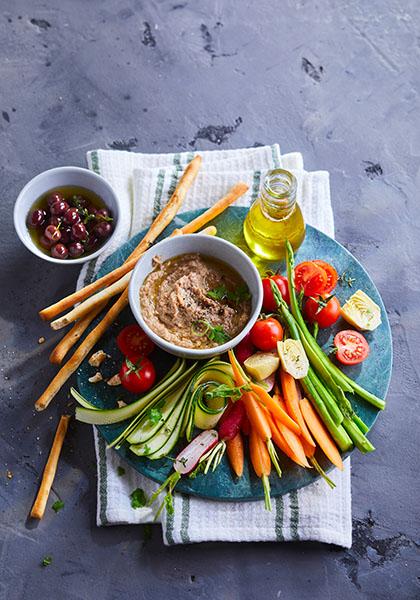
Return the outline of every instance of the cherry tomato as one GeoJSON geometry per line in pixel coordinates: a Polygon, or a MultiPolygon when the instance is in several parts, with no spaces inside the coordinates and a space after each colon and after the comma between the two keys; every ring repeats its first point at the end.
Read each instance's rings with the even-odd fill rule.
{"type": "Polygon", "coordinates": [[[327,283],[323,293],[329,294],[333,291],[337,284],[338,278],[338,274],[335,268],[330,264],[322,260],[314,260],[313,263],[320,267],[326,272],[327,276],[327,283]]]}
{"type": "Polygon", "coordinates": [[[235,354],[238,361],[242,364],[246,361],[245,360],[254,354],[256,350],[254,345],[251,340],[251,335],[249,332],[238,344],[234,349],[235,354]]]}
{"type": "Polygon", "coordinates": [[[121,352],[126,356],[147,356],[154,350],[155,346],[154,342],[149,338],[137,324],[133,324],[125,327],[117,336],[117,345],[121,352]]]}
{"type": "Polygon", "coordinates": [[[251,330],[251,341],[259,350],[268,352],[276,349],[277,345],[277,342],[283,340],[283,329],[280,323],[275,319],[271,317],[264,319],[259,319],[254,325],[251,330]]]}
{"type": "Polygon", "coordinates": [[[334,340],[334,344],[337,349],[336,357],[342,364],[349,365],[358,364],[365,360],[369,354],[370,350],[368,342],[362,334],[353,330],[343,330],[336,334],[334,340]]]}
{"type": "Polygon", "coordinates": [[[132,357],[130,360],[127,356],[124,360],[121,368],[119,374],[122,386],[130,392],[139,394],[148,391],[153,385],[156,378],[156,372],[153,364],[149,358],[142,356],[132,357]]]}
{"type": "Polygon", "coordinates": [[[327,274],[325,270],[311,261],[305,261],[296,266],[295,271],[295,287],[298,292],[303,291],[305,296],[312,296],[316,294],[322,294],[327,284],[327,274]]]}
{"type": "Polygon", "coordinates": [[[271,281],[273,281],[277,286],[284,300],[290,305],[290,298],[289,294],[288,281],[286,277],[279,275],[274,275],[262,279],[263,291],[263,307],[265,311],[270,312],[277,312],[277,307],[271,287],[271,281]]]}
{"type": "Polygon", "coordinates": [[[332,297],[325,294],[315,297],[311,297],[306,300],[304,308],[304,313],[306,320],[312,323],[318,323],[320,328],[327,328],[334,324],[340,316],[340,310],[341,308],[340,303],[335,296],[332,297]]]}

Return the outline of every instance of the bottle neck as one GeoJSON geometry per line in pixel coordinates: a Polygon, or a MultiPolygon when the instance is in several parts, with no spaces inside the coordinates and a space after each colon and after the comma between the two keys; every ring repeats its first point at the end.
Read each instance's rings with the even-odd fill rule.
{"type": "Polygon", "coordinates": [[[268,172],[265,178],[261,189],[259,198],[263,212],[270,218],[274,220],[281,220],[287,218],[294,209],[296,202],[297,181],[295,177],[291,172],[281,169],[276,169],[268,172]]]}

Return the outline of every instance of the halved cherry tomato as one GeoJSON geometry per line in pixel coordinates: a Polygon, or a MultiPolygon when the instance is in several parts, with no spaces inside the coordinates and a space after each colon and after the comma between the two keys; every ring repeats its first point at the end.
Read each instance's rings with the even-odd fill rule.
{"type": "Polygon", "coordinates": [[[341,308],[340,303],[335,296],[330,296],[326,294],[311,297],[306,300],[304,308],[304,315],[307,321],[318,324],[320,328],[327,328],[334,324],[340,316],[340,310],[341,308]]]}
{"type": "Polygon", "coordinates": [[[238,344],[234,349],[236,357],[241,364],[243,364],[247,358],[253,355],[256,351],[255,347],[251,340],[251,333],[248,333],[238,344]]]}
{"type": "Polygon", "coordinates": [[[277,312],[277,305],[275,301],[271,287],[271,281],[273,281],[277,286],[283,298],[287,304],[290,304],[290,298],[288,285],[288,281],[286,277],[277,274],[262,279],[263,291],[263,307],[265,311],[270,312],[277,312]]]}
{"type": "Polygon", "coordinates": [[[295,267],[295,288],[299,293],[302,289],[305,296],[312,296],[318,294],[322,294],[327,284],[327,274],[325,270],[311,261],[307,261],[299,264],[295,267]]]}
{"type": "Polygon", "coordinates": [[[334,345],[337,349],[336,355],[338,360],[343,364],[348,365],[358,364],[365,360],[369,354],[370,350],[368,342],[362,334],[353,330],[343,330],[336,334],[334,341],[334,345]]]}
{"type": "Polygon", "coordinates": [[[119,373],[122,386],[129,391],[133,393],[144,393],[152,387],[156,378],[156,372],[153,364],[149,358],[142,356],[132,356],[130,360],[127,356],[124,360],[119,373]]]}
{"type": "Polygon", "coordinates": [[[311,261],[320,267],[326,272],[327,276],[327,283],[323,293],[329,294],[333,291],[337,284],[338,278],[338,274],[335,268],[330,264],[322,260],[316,260],[311,261]]]}
{"type": "Polygon", "coordinates": [[[257,320],[251,330],[251,341],[258,349],[266,352],[277,349],[277,342],[283,340],[283,329],[280,323],[275,319],[269,316],[269,318],[257,320]]]}
{"type": "Polygon", "coordinates": [[[117,343],[118,347],[123,354],[127,357],[146,356],[152,352],[155,347],[154,343],[137,324],[133,324],[127,326],[121,330],[117,337],[117,343]]]}

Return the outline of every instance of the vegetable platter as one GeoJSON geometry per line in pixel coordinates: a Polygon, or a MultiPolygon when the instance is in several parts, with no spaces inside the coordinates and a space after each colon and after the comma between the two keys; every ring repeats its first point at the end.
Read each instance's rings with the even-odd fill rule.
{"type": "MultiPolygon", "coordinates": [[[[162,484],[169,481],[169,487],[176,485],[177,491],[202,497],[228,501],[265,499],[269,505],[269,496],[279,496],[307,485],[320,477],[319,472],[323,470],[325,479],[332,465],[326,454],[334,457],[327,445],[325,454],[318,447],[308,469],[300,466],[277,447],[271,455],[273,467],[269,480],[262,473],[257,477],[248,456],[260,458],[260,448],[253,432],[248,436],[244,436],[246,448],[241,476],[236,476],[232,469],[236,459],[229,461],[227,455],[235,457],[235,448],[226,446],[213,428],[210,420],[204,432],[194,428],[194,419],[182,425],[197,446],[201,442],[212,462],[207,471],[197,468],[197,447],[181,452],[188,444],[184,436],[174,447],[169,443],[167,455],[151,448],[146,451],[154,460],[141,455],[144,451],[144,445],[136,445],[136,441],[149,439],[155,444],[153,433],[162,414],[172,414],[171,428],[181,427],[181,417],[191,413],[189,403],[195,392],[202,395],[208,373],[218,372],[219,390],[236,389],[231,399],[225,397],[232,405],[228,408],[233,411],[235,397],[248,394],[255,397],[253,383],[249,373],[261,372],[259,363],[248,371],[235,370],[236,354],[225,355],[195,366],[190,360],[186,364],[158,348],[149,355],[156,369],[156,382],[153,390],[162,382],[162,389],[173,390],[174,394],[163,401],[160,395],[156,413],[150,412],[154,405],[148,405],[148,411],[142,421],[143,425],[131,439],[132,450],[126,440],[119,445],[114,442],[127,427],[127,421],[98,426],[99,433],[138,472],[162,484]],[[189,386],[188,394],[183,396],[183,391],[189,386]],[[171,389],[171,380],[178,383],[171,389]],[[139,456],[132,448],[139,448],[139,456]],[[271,489],[267,494],[267,484],[271,489]]],[[[314,330],[312,324],[308,324],[309,335],[305,337],[304,326],[280,297],[276,302],[276,311],[268,311],[288,332],[288,338],[297,338],[294,344],[303,344],[304,354],[308,354],[311,372],[301,381],[304,388],[320,381],[322,373],[323,384],[331,391],[331,386],[339,395],[334,378],[345,388],[349,386],[346,376],[350,377],[356,387],[367,389],[374,404],[354,393],[338,401],[347,422],[346,428],[357,441],[354,445],[345,431],[341,440],[341,457],[345,457],[357,446],[364,452],[374,448],[363,434],[370,431],[383,404],[375,399],[385,399],[390,379],[392,364],[392,343],[387,315],[378,291],[364,268],[343,246],[311,226],[307,226],[305,240],[294,257],[294,265],[315,261],[323,261],[333,266],[340,278],[334,285],[333,295],[343,307],[357,290],[362,290],[380,311],[381,323],[372,331],[366,326],[361,337],[366,343],[369,353],[358,348],[349,362],[359,363],[348,365],[340,364],[333,355],[334,345],[343,341],[343,335],[336,337],[340,331],[350,329],[349,322],[340,317],[332,326],[324,328],[329,318],[322,302],[330,303],[332,294],[325,294],[320,304],[305,309],[305,319],[320,321],[317,342],[309,339],[314,330]],[[325,367],[324,358],[318,354],[317,343],[323,349],[333,367],[325,367]]],[[[92,406],[101,409],[115,409],[119,404],[129,414],[133,396],[121,387],[107,385],[104,380],[112,375],[123,358],[116,342],[117,336],[125,324],[134,323],[129,307],[125,309],[100,342],[100,346],[110,358],[103,366],[104,381],[89,382],[96,370],[85,360],[77,370],[77,388],[81,398],[80,411],[93,414],[92,406]]],[[[304,418],[303,429],[308,425],[308,439],[319,436],[322,449],[327,439],[319,428],[319,416],[312,404],[293,391],[294,379],[286,373],[278,377],[277,385],[290,392],[284,413],[298,411],[296,418],[304,418]]],[[[229,207],[209,224],[216,226],[218,235],[249,253],[242,231],[247,208],[229,207]]],[[[122,265],[146,232],[141,232],[120,248],[104,262],[97,276],[100,277],[122,265]]],[[[200,215],[202,210],[181,213],[168,226],[159,239],[165,237],[200,215]]],[[[267,271],[279,271],[286,277],[286,263],[269,263],[259,260],[255,263],[263,278],[267,271]]],[[[308,300],[317,301],[316,289],[308,290],[308,300]]],[[[226,402],[213,406],[215,413],[225,410],[226,402]]],[[[257,385],[262,405],[266,391],[257,385]]],[[[354,341],[354,336],[346,339],[350,346],[354,341]]],[[[341,357],[345,355],[347,347],[342,346],[341,357]]],[[[198,413],[196,408],[195,423],[200,422],[198,413]]],[[[289,253],[289,271],[293,256],[289,253]]],[[[194,406],[199,408],[200,402],[195,399],[194,406]]],[[[298,276],[305,279],[306,271],[298,276]]],[[[287,353],[290,349],[282,348],[287,353]]]]}

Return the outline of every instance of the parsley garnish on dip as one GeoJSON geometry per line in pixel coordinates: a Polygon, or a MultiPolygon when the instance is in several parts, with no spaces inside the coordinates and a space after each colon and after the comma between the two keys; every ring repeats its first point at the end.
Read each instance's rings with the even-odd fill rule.
{"type": "Polygon", "coordinates": [[[244,327],[249,319],[251,311],[251,295],[246,284],[237,272],[225,263],[214,258],[196,253],[187,253],[162,262],[157,258],[154,269],[146,278],[140,290],[140,304],[143,317],[149,327],[162,338],[178,346],[199,349],[210,348],[222,344],[236,336],[244,327]]]}

